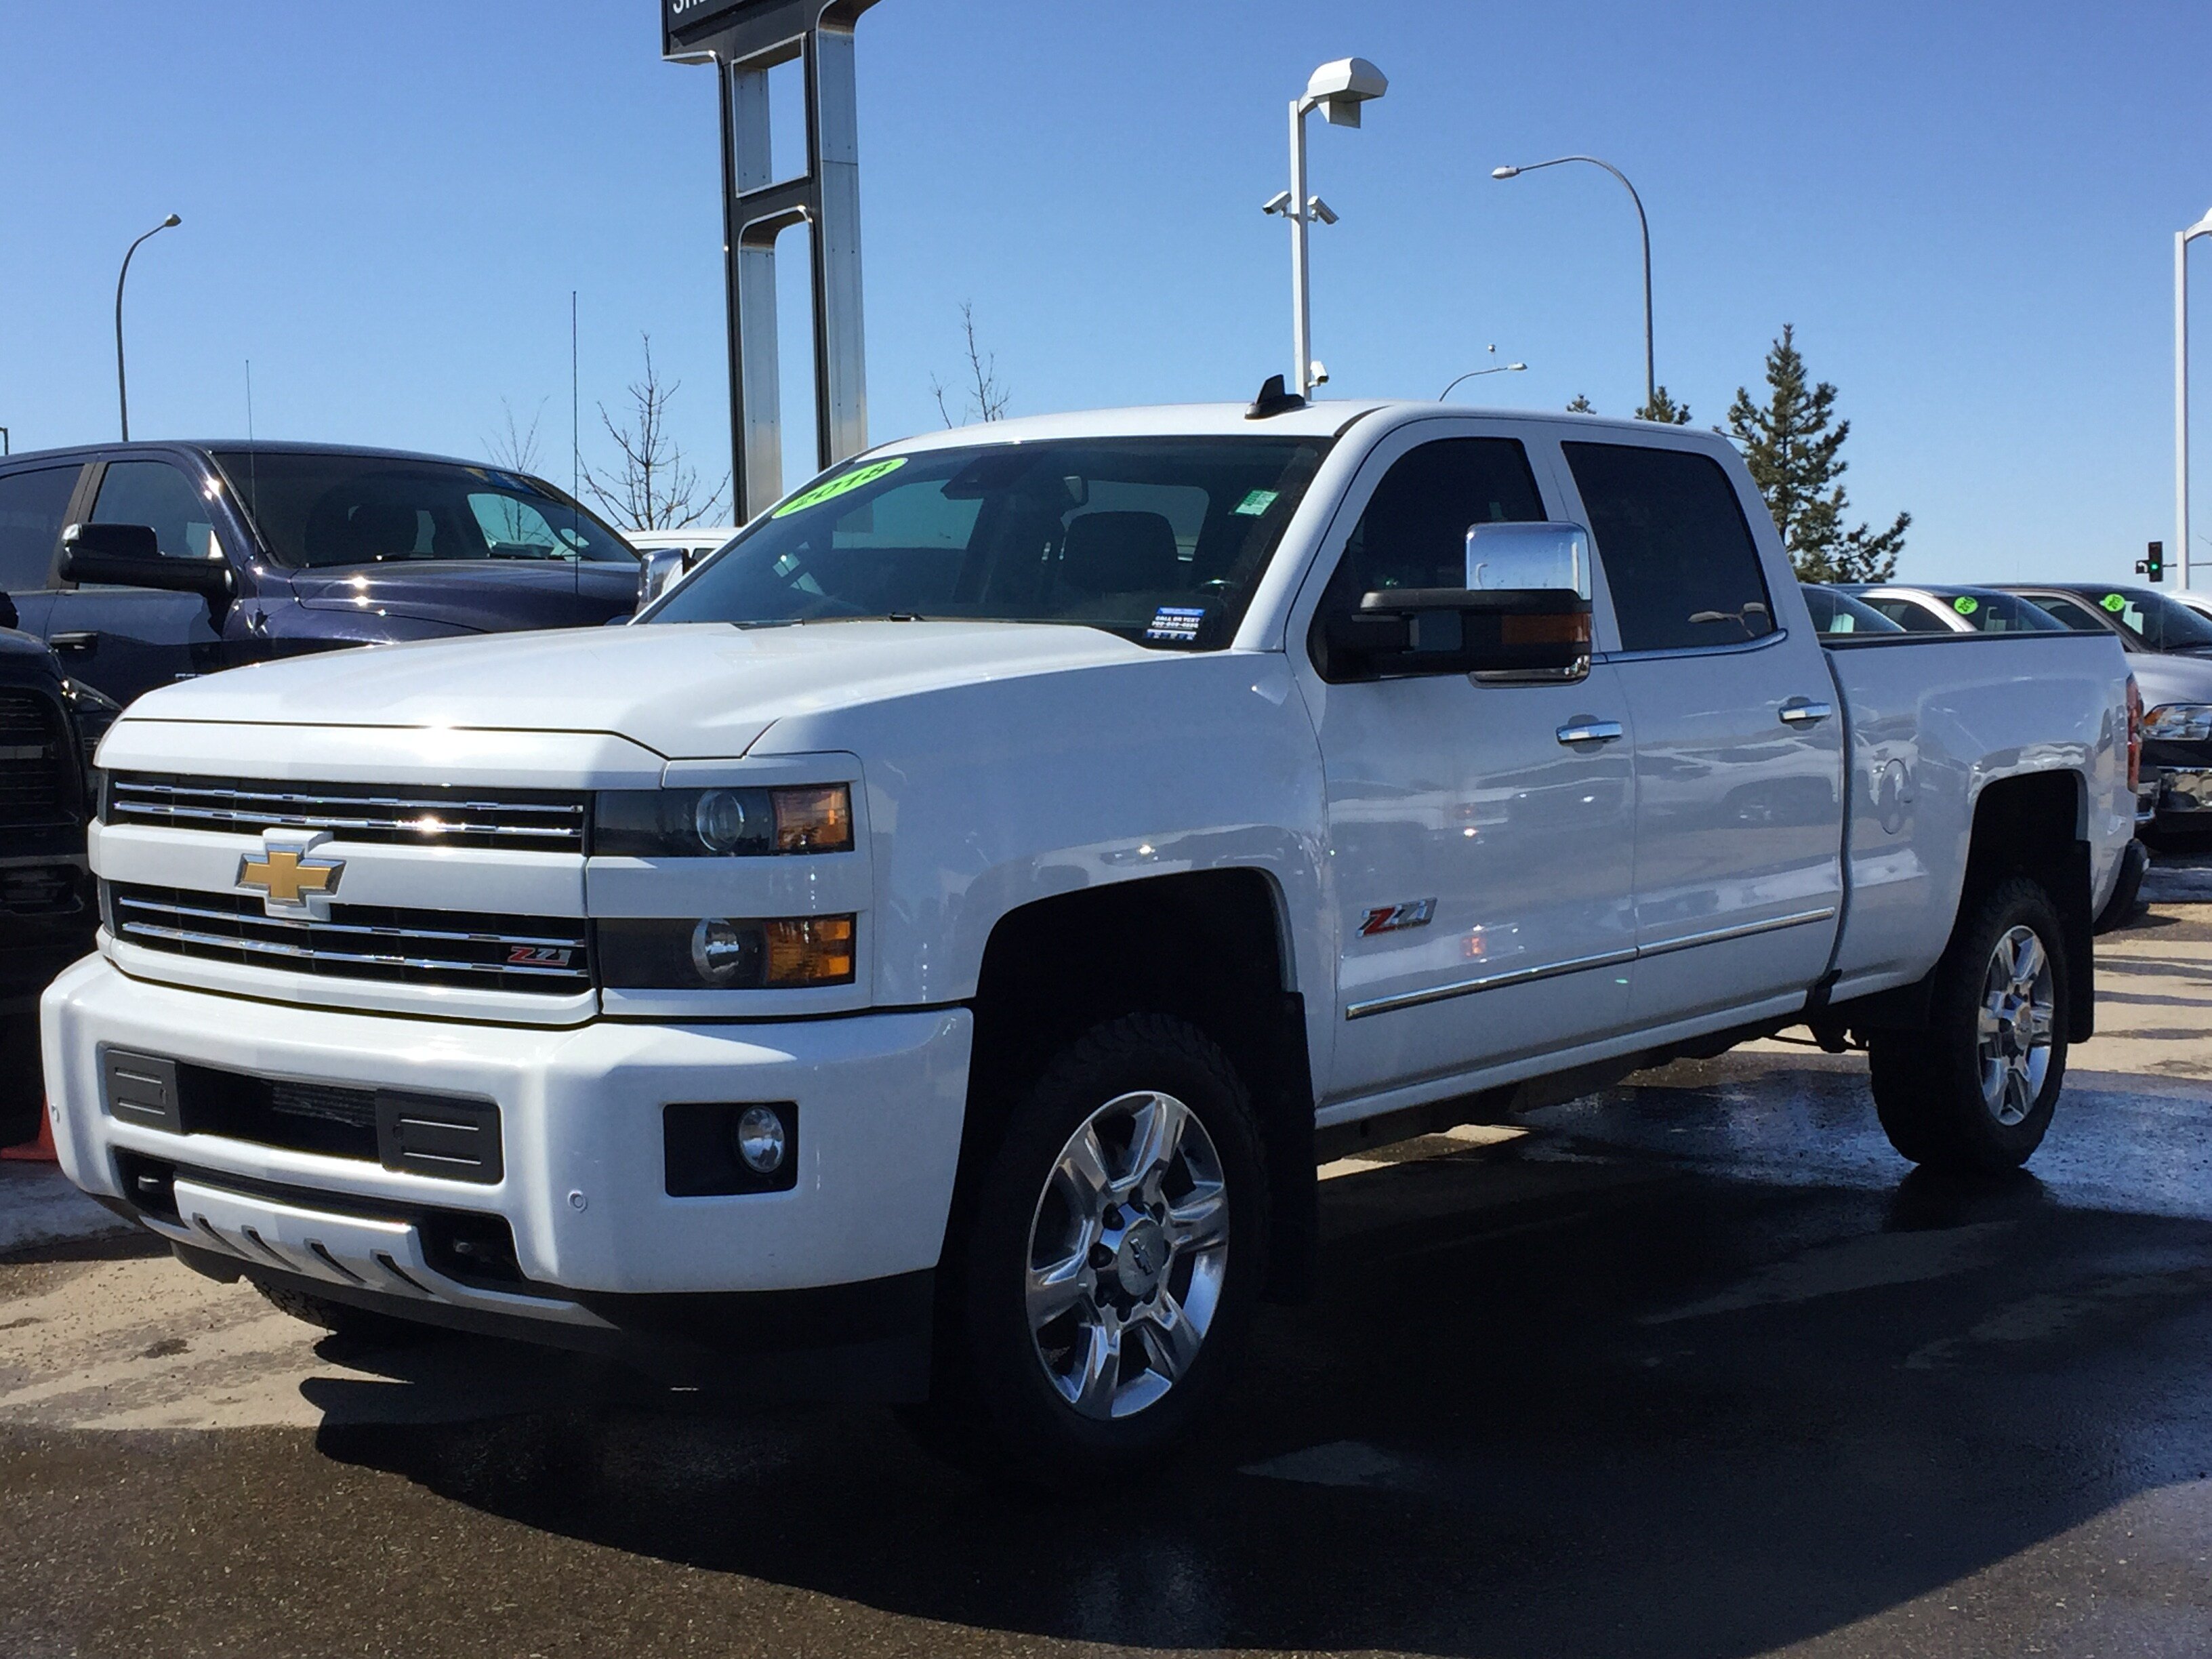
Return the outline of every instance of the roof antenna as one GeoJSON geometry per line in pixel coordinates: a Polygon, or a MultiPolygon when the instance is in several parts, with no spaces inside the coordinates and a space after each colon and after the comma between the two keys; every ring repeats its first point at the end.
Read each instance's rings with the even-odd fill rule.
{"type": "Polygon", "coordinates": [[[1245,418],[1251,420],[1262,419],[1305,408],[1308,402],[1304,397],[1286,391],[1284,375],[1278,374],[1267,378],[1245,412],[1245,418]]]}

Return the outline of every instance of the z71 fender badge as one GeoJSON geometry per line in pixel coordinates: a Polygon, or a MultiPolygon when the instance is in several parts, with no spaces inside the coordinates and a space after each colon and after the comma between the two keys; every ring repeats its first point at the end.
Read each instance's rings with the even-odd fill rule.
{"type": "Polygon", "coordinates": [[[1371,936],[1389,932],[1427,926],[1432,920],[1437,900],[1432,897],[1372,908],[1365,913],[1358,930],[1360,936],[1371,936]]]}

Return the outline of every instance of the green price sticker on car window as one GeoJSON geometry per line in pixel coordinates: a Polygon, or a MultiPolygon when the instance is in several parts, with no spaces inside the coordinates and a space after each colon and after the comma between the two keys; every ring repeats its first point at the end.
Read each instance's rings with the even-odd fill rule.
{"type": "Polygon", "coordinates": [[[1979,608],[1978,601],[1972,596],[1960,595],[1953,601],[1954,611],[1961,616],[1972,616],[1979,608]]]}
{"type": "Polygon", "coordinates": [[[775,510],[771,517],[778,520],[830,501],[871,483],[906,465],[906,457],[894,457],[863,465],[815,485],[775,510]]]}
{"type": "Polygon", "coordinates": [[[1249,492],[1233,510],[1234,514],[1254,516],[1263,515],[1277,499],[1279,492],[1255,488],[1249,492]]]}
{"type": "Polygon", "coordinates": [[[2102,607],[2109,612],[2117,614],[2125,610],[2126,603],[2125,596],[2117,593],[2112,593],[2105,596],[2101,602],[2102,607]]]}

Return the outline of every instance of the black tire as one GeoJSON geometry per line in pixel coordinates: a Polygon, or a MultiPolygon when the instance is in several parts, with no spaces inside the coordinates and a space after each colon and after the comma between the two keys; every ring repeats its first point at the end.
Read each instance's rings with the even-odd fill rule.
{"type": "Polygon", "coordinates": [[[2016,1169],[2029,1159],[2046,1133],[2063,1080],[2068,1049],[2065,1019],[2071,975],[2059,913],[2046,890],[2031,879],[2013,877],[1972,899],[1938,967],[1925,1030],[1875,1030],[1869,1041],[1870,1081],[1880,1121],[1894,1149],[1914,1164],[1960,1174],[1987,1174],[2016,1169]],[[2040,1078],[2031,1090],[2023,1080],[2015,1097],[1993,1101],[1984,1086],[1987,1063],[1980,1019],[1998,945],[2021,928],[2033,933],[2050,967],[2049,1039],[2040,1078]]]}
{"type": "Polygon", "coordinates": [[[255,1287],[270,1304],[283,1313],[349,1342],[384,1346],[394,1346],[419,1343],[438,1334],[436,1328],[313,1295],[289,1285],[252,1279],[255,1287]]]}
{"type": "MultiPolygon", "coordinates": [[[[1133,1015],[1098,1026],[1057,1054],[1012,1109],[941,1267],[936,1369],[930,1402],[908,1418],[927,1444],[969,1465],[1046,1485],[1137,1463],[1179,1435],[1219,1396],[1243,1345],[1266,1275],[1270,1212],[1261,1140],[1246,1090],[1221,1049],[1193,1025],[1164,1015],[1133,1015]],[[1170,1246],[1164,1265],[1145,1262],[1142,1214],[1118,1231],[1124,1248],[1102,1264],[1103,1243],[1086,1257],[1100,1288],[1041,1333],[1033,1332],[1025,1284],[1036,1253],[1054,1259],[1065,1246],[1055,1206],[1068,1208],[1054,1172],[1079,1132],[1095,1119],[1113,1173],[1137,1167],[1137,1127],[1125,1152],[1113,1139],[1118,1103],[1146,1093],[1172,1097],[1202,1129],[1162,1188],[1182,1193],[1186,1213],[1203,1206],[1200,1168],[1218,1172],[1227,1226],[1218,1270],[1207,1246],[1170,1242],[1190,1231],[1153,1231],[1150,1242],[1170,1246]],[[1133,1273],[1181,1318],[1211,1297],[1210,1314],[1190,1357],[1158,1396],[1115,1418],[1093,1414],[1104,1395],[1118,1405],[1161,1385],[1168,1355],[1126,1275],[1133,1273]],[[1086,1393],[1091,1413],[1061,1390],[1081,1388],[1087,1319],[1135,1296],[1133,1322],[1118,1327],[1116,1375],[1131,1380],[1086,1393]],[[1202,1261],[1211,1288],[1189,1294],[1202,1261]],[[1067,1370],[1053,1369],[1064,1351],[1067,1370]]],[[[1175,1198],[1164,1195],[1155,1210],[1171,1220],[1175,1198]]]]}

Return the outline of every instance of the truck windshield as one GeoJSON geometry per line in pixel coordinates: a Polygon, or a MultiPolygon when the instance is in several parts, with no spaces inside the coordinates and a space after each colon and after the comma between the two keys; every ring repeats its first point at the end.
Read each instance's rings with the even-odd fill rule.
{"type": "Polygon", "coordinates": [[[490,467],[368,454],[256,449],[216,452],[214,456],[273,559],[285,566],[314,568],[410,560],[554,559],[635,563],[636,554],[620,537],[556,488],[524,474],[490,467]]]}
{"type": "Polygon", "coordinates": [[[1006,442],[866,459],[832,472],[771,511],[684,581],[643,621],[758,625],[884,617],[1072,623],[1097,628],[1158,648],[1207,649],[1225,645],[1329,443],[1324,439],[1234,436],[1006,442]]]}

